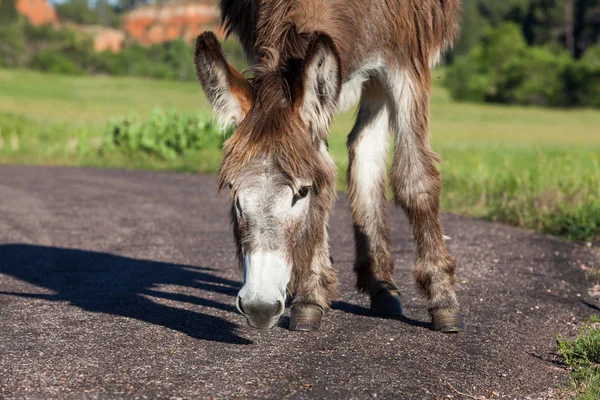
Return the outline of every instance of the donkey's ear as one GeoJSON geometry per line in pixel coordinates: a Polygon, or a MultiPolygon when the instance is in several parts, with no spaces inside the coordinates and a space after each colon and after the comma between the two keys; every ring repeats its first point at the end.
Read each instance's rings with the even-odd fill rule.
{"type": "Polygon", "coordinates": [[[337,108],[337,104],[342,84],[342,74],[340,57],[330,36],[319,33],[314,35],[309,44],[303,70],[302,84],[303,92],[302,96],[301,115],[303,119],[313,132],[320,135],[325,133],[337,108]]]}
{"type": "Polygon", "coordinates": [[[249,81],[227,62],[223,54],[222,48],[217,38],[212,32],[208,31],[198,36],[195,49],[194,60],[197,76],[209,101],[213,107],[219,121],[220,126],[224,127],[233,124],[239,124],[244,118],[252,105],[252,90],[249,81]]]}

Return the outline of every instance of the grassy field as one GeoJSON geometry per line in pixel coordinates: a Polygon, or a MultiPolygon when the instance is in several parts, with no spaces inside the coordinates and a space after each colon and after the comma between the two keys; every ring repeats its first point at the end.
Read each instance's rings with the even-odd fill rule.
{"type": "MultiPolygon", "coordinates": [[[[600,112],[589,110],[558,110],[454,103],[443,88],[435,84],[432,102],[432,146],[442,157],[443,195],[442,204],[445,211],[503,222],[582,241],[600,241],[600,112]]],[[[147,154],[102,150],[102,144],[106,137],[106,125],[109,117],[134,113],[142,118],[146,117],[156,108],[186,111],[209,110],[199,86],[195,84],[130,78],[56,76],[24,71],[0,70],[0,162],[9,163],[123,167],[198,172],[214,172],[218,166],[221,152],[216,147],[186,153],[171,161],[147,154]]],[[[345,140],[353,122],[353,112],[338,116],[333,126],[330,141],[331,152],[340,170],[340,188],[344,188],[347,163],[345,140]]]]}

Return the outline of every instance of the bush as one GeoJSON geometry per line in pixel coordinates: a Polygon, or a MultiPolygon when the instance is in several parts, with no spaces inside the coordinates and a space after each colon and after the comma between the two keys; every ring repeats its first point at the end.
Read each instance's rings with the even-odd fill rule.
{"type": "Polygon", "coordinates": [[[572,61],[569,55],[565,50],[558,48],[553,51],[547,48],[539,47],[532,47],[525,53],[525,57],[520,60],[521,64],[518,68],[522,78],[514,92],[514,102],[521,104],[532,104],[546,106],[563,106],[567,105],[566,99],[565,84],[563,80],[563,75],[572,61]]]}
{"type": "Polygon", "coordinates": [[[567,339],[559,336],[557,340],[558,351],[564,362],[569,368],[569,373],[573,387],[576,391],[577,399],[596,399],[600,398],[600,319],[596,316],[592,316],[589,321],[581,326],[578,336],[572,340],[567,339]]]}
{"type": "MultiPolygon", "coordinates": [[[[490,76],[480,72],[482,68],[475,64],[472,60],[480,58],[478,55],[471,57],[461,57],[456,60],[452,67],[448,69],[444,82],[454,98],[462,101],[481,102],[485,101],[490,87],[490,76]]],[[[482,50],[478,46],[472,54],[482,50]]]]}
{"type": "Polygon", "coordinates": [[[28,67],[41,71],[60,74],[81,75],[85,72],[71,60],[62,54],[54,50],[43,50],[43,51],[36,53],[31,60],[28,67]]]}
{"type": "Polygon", "coordinates": [[[580,61],[573,60],[566,51],[559,47],[528,47],[518,25],[507,23],[487,32],[479,45],[472,49],[468,55],[457,59],[447,72],[445,84],[454,99],[467,101],[549,106],[581,106],[600,107],[600,50],[592,47],[580,61]]]}
{"type": "Polygon", "coordinates": [[[186,113],[180,113],[174,110],[165,111],[155,110],[148,120],[141,121],[135,116],[112,119],[108,126],[108,137],[103,150],[119,149],[128,152],[141,152],[156,155],[169,161],[189,151],[200,150],[208,148],[220,148],[224,142],[226,136],[217,132],[217,128],[210,115],[206,114],[186,113]]]}
{"type": "Polygon", "coordinates": [[[459,100],[476,101],[507,102],[514,101],[515,96],[514,92],[523,79],[522,62],[527,46],[518,26],[510,23],[487,31],[482,40],[480,45],[476,46],[467,56],[458,58],[453,66],[449,68],[445,83],[450,90],[453,97],[459,100]]]}
{"type": "MultiPolygon", "coordinates": [[[[194,48],[180,39],[170,42],[145,47],[132,43],[127,43],[120,53],[103,52],[99,53],[94,52],[92,38],[89,34],[65,28],[57,29],[50,25],[40,26],[33,26],[24,17],[18,17],[13,21],[0,25],[0,67],[11,68],[26,67],[48,72],[79,75],[85,73],[97,73],[115,75],[129,75],[163,79],[171,79],[187,81],[196,79],[192,57],[194,48]]],[[[239,70],[245,67],[243,52],[239,44],[229,41],[222,43],[229,58],[239,70]]]]}
{"type": "Polygon", "coordinates": [[[11,68],[20,66],[25,52],[26,45],[23,33],[24,27],[26,23],[25,19],[21,17],[17,19],[14,23],[8,24],[0,24],[0,67],[11,68]]]}
{"type": "Polygon", "coordinates": [[[582,104],[592,107],[600,108],[600,44],[588,49],[587,53],[579,60],[569,65],[564,72],[562,78],[564,82],[567,93],[566,103],[570,106],[574,106],[582,104]]]}

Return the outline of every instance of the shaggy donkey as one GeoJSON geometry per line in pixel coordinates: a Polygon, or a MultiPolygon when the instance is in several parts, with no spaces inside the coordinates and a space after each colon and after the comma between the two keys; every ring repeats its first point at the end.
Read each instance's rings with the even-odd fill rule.
{"type": "Polygon", "coordinates": [[[348,182],[355,236],[357,288],[370,296],[372,312],[391,317],[402,313],[399,292],[395,284],[386,196],[386,166],[389,132],[393,132],[394,154],[390,177],[395,201],[405,210],[411,224],[418,248],[413,276],[427,300],[435,331],[460,332],[459,306],[453,287],[455,263],[445,246],[439,216],[440,176],[434,164],[438,159],[429,146],[429,123],[430,70],[457,35],[459,0],[220,0],[224,27],[239,37],[251,64],[249,80],[229,65],[215,36],[210,31],[198,37],[195,54],[197,76],[222,125],[235,124],[236,132],[226,143],[218,178],[219,189],[230,187],[233,201],[231,212],[237,251],[246,278],[235,303],[252,327],[271,328],[284,311],[287,289],[293,293],[291,330],[318,330],[323,312],[336,296],[337,277],[329,255],[327,223],[335,199],[336,169],[327,149],[327,133],[333,114],[361,99],[356,123],[348,138],[349,157],[348,182]]]}

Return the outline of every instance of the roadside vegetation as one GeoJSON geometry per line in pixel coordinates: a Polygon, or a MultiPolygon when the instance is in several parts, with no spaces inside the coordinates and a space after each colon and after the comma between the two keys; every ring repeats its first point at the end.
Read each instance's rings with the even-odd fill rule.
{"type": "Polygon", "coordinates": [[[581,327],[578,336],[571,340],[559,337],[557,341],[558,345],[559,353],[570,370],[570,381],[572,390],[576,393],[576,400],[596,400],[600,398],[600,318],[594,316],[586,323],[581,327]]]}
{"type": "MultiPolygon", "coordinates": [[[[580,241],[600,241],[600,112],[591,110],[570,111],[508,106],[467,104],[454,101],[439,83],[444,79],[436,72],[432,109],[432,145],[444,161],[438,166],[442,172],[444,186],[442,204],[444,211],[511,224],[580,241]]],[[[217,133],[210,111],[198,85],[194,83],[119,77],[71,77],[18,70],[0,70],[0,162],[36,164],[134,168],[211,173],[218,168],[224,138],[217,133]]],[[[332,128],[330,150],[339,169],[339,188],[344,189],[347,164],[346,137],[353,124],[353,111],[338,117],[332,128]]]]}

